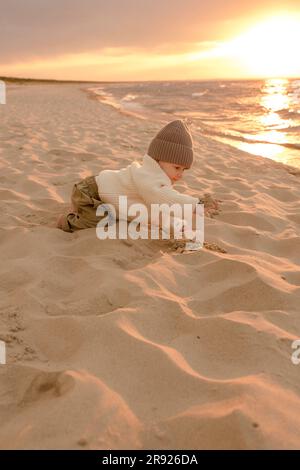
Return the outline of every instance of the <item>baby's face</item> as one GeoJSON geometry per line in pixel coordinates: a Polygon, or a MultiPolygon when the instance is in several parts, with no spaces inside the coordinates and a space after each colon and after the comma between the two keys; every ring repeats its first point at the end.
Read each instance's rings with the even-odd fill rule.
{"type": "Polygon", "coordinates": [[[158,161],[159,164],[162,169],[167,175],[170,179],[172,184],[173,184],[177,181],[182,178],[184,170],[188,169],[188,168],[182,165],[175,164],[163,161],[158,161]]]}

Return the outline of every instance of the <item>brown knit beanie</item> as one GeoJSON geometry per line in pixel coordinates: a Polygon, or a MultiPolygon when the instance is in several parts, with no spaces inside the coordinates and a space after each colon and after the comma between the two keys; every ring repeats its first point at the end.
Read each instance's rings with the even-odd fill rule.
{"type": "Polygon", "coordinates": [[[187,125],[181,120],[174,120],[163,127],[151,141],[147,152],[150,157],[157,161],[164,161],[186,166],[188,168],[190,168],[193,162],[193,142],[191,134],[187,125]]]}

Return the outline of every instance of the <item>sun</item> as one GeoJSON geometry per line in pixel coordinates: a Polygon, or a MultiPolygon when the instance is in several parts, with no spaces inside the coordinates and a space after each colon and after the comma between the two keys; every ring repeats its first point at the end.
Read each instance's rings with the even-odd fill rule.
{"type": "Polygon", "coordinates": [[[300,42],[300,15],[280,14],[267,19],[255,25],[241,35],[234,39],[223,44],[218,48],[217,55],[222,56],[226,56],[238,61],[243,67],[244,71],[256,76],[273,77],[280,76],[284,77],[293,76],[300,76],[300,55],[298,51],[300,42]]]}

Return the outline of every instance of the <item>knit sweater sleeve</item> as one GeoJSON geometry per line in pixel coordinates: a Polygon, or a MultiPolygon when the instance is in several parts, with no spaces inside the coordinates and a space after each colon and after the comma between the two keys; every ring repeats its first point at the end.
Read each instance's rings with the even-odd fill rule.
{"type": "Polygon", "coordinates": [[[166,175],[144,172],[142,168],[140,168],[132,173],[133,181],[138,192],[146,204],[160,204],[167,203],[168,205],[177,204],[183,205],[186,204],[192,204],[194,209],[199,201],[199,199],[195,197],[181,193],[173,188],[169,179],[166,175]]]}
{"type": "Polygon", "coordinates": [[[177,204],[185,205],[183,204],[192,204],[194,208],[199,201],[198,198],[188,195],[181,193],[170,186],[161,184],[151,188],[151,191],[149,195],[151,202],[154,198],[156,203],[160,203],[177,204]]]}

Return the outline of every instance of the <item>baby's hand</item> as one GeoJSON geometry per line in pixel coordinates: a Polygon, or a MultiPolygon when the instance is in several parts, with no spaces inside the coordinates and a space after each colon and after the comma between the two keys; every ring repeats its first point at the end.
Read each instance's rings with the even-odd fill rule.
{"type": "Polygon", "coordinates": [[[215,215],[219,214],[218,208],[212,207],[208,207],[204,208],[204,214],[207,216],[212,217],[210,216],[215,215]]]}

